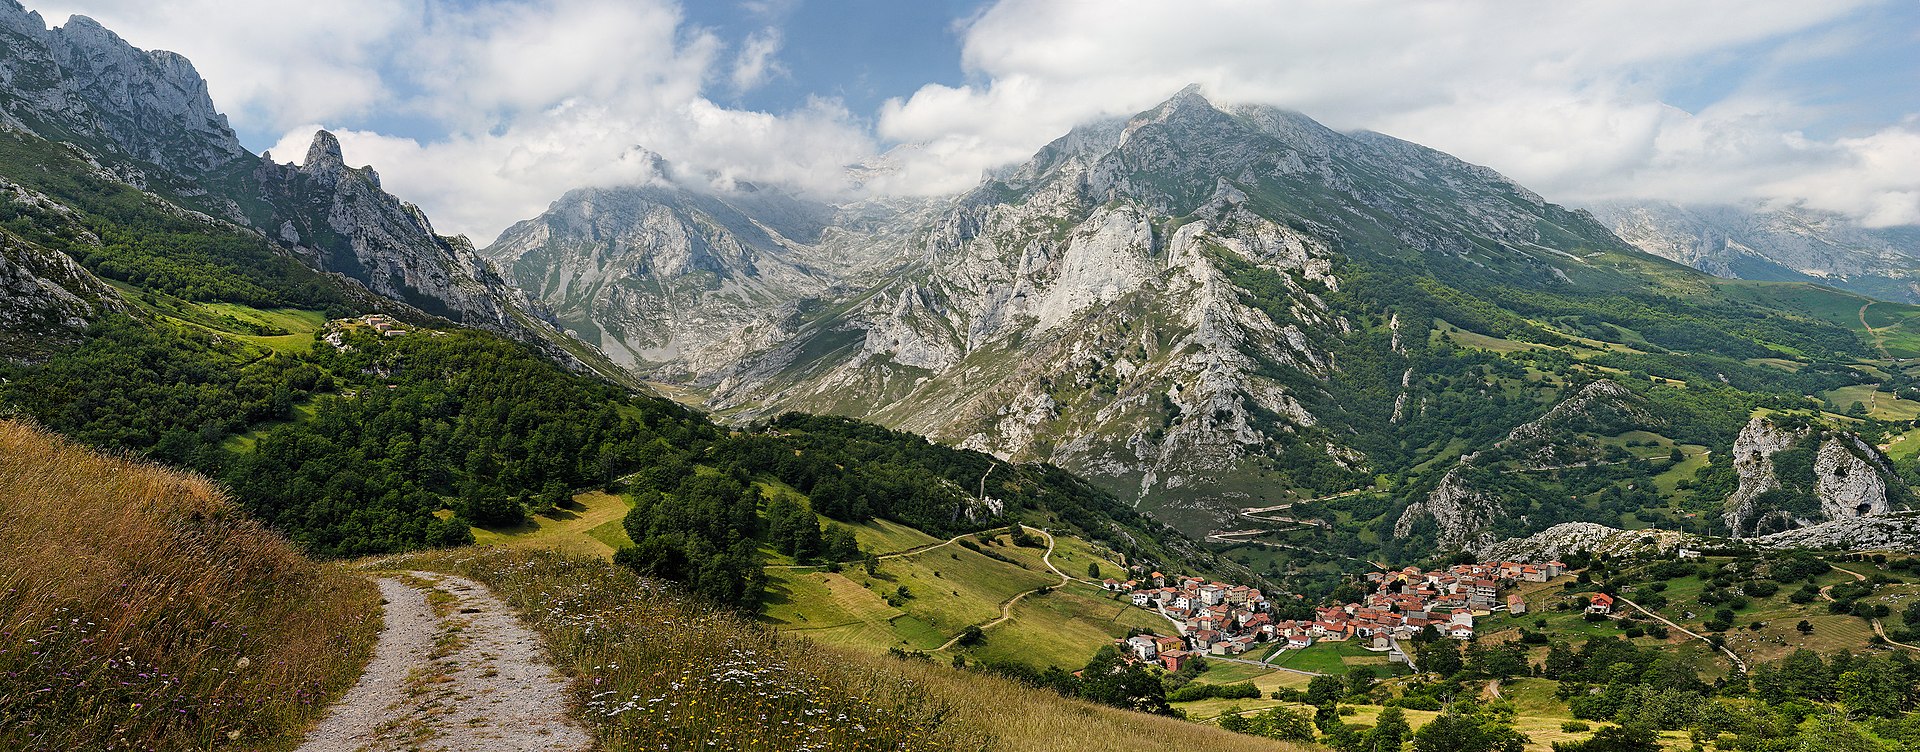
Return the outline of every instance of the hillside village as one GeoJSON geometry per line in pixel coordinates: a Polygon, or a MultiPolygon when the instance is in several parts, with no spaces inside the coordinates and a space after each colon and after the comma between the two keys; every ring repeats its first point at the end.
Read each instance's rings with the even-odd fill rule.
{"type": "MultiPolygon", "coordinates": [[[[1168,576],[1156,571],[1137,581],[1104,580],[1105,589],[1128,593],[1134,605],[1158,612],[1174,623],[1178,635],[1137,634],[1115,643],[1133,661],[1155,663],[1175,673],[1196,655],[1237,656],[1250,652],[1256,644],[1284,642],[1287,649],[1304,649],[1320,641],[1363,640],[1367,649],[1387,653],[1390,662],[1408,662],[1397,641],[1411,639],[1429,627],[1445,637],[1463,641],[1475,638],[1475,618],[1501,610],[1524,614],[1527,604],[1519,595],[1500,596],[1521,583],[1545,583],[1568,572],[1565,564],[1554,561],[1541,564],[1506,562],[1456,564],[1441,570],[1424,571],[1417,567],[1367,573],[1363,578],[1370,592],[1359,602],[1316,608],[1312,619],[1277,619],[1275,607],[1260,590],[1191,576],[1168,576]]],[[[1609,613],[1613,599],[1596,593],[1588,609],[1596,613],[1609,613]]]]}

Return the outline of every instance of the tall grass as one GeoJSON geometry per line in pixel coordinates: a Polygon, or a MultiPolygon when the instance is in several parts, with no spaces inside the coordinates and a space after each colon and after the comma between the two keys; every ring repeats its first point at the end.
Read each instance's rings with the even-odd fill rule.
{"type": "Polygon", "coordinates": [[[276,535],[243,516],[207,479],[168,471],[140,461],[100,456],[34,427],[0,420],[0,750],[185,750],[282,748],[358,675],[378,630],[378,593],[363,577],[306,560],[276,535]]]}
{"type": "Polygon", "coordinates": [[[510,603],[540,633],[562,670],[573,676],[577,702],[599,742],[606,750],[737,750],[755,752],[902,750],[1121,752],[1198,748],[1219,752],[1241,752],[1303,749],[1172,719],[1125,712],[1068,699],[1000,679],[923,662],[859,655],[827,649],[724,611],[597,559],[577,559],[554,553],[500,549],[466,549],[375,561],[369,567],[435,569],[476,579],[510,603]]]}

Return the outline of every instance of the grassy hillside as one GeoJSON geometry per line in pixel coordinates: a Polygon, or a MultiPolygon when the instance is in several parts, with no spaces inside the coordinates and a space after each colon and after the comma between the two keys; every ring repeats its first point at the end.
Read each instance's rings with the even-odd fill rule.
{"type": "Polygon", "coordinates": [[[1092,705],[1002,679],[924,661],[837,650],[788,636],[606,563],[545,552],[498,548],[423,554],[377,561],[373,566],[444,571],[480,580],[513,605],[544,638],[563,670],[575,675],[574,692],[597,739],[609,750],[694,749],[782,752],[799,749],[1144,752],[1189,748],[1241,752],[1306,749],[1175,720],[1092,705]]]}
{"type": "MultiPolygon", "coordinates": [[[[1165,619],[1078,578],[1085,577],[1090,563],[1109,575],[1124,571],[1109,547],[1058,533],[1054,553],[1046,558],[1044,549],[1013,546],[1006,535],[970,534],[942,540],[896,522],[877,520],[848,526],[863,550],[876,554],[877,565],[871,575],[858,562],[843,566],[801,565],[773,550],[767,550],[767,591],[760,621],[820,644],[880,656],[892,649],[928,652],[941,661],[960,655],[970,660],[1078,669],[1102,646],[1138,627],[1165,632],[1172,626],[1165,619]],[[950,644],[967,626],[987,625],[984,641],[974,645],[950,644]],[[1064,586],[1048,564],[1076,577],[1064,586]],[[1021,595],[1007,610],[1008,618],[1001,621],[1002,605],[1021,595]]],[[[610,559],[618,548],[632,545],[619,521],[632,507],[625,497],[596,490],[575,495],[570,502],[511,527],[472,527],[476,546],[526,551],[554,551],[574,556],[610,559]]],[[[762,492],[798,495],[780,483],[762,483],[762,492]]]]}
{"type": "Polygon", "coordinates": [[[204,478],[172,472],[140,461],[101,456],[19,422],[0,421],[0,677],[0,747],[11,749],[135,750],[284,749],[329,700],[353,681],[368,655],[378,624],[378,593],[369,583],[340,569],[309,562],[278,536],[240,513],[216,486],[204,478]]]}

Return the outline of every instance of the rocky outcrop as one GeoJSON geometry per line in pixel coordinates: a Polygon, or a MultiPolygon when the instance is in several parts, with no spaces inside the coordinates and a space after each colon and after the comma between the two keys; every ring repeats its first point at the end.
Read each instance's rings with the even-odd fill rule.
{"type": "MultiPolygon", "coordinates": [[[[0,231],[0,359],[29,360],[77,340],[91,322],[103,314],[126,309],[117,292],[62,252],[37,246],[8,231],[0,231]]],[[[45,196],[8,181],[0,180],[0,203],[14,214],[32,217],[38,226],[60,233],[80,247],[99,246],[99,241],[66,207],[45,196]]]]}
{"type": "Polygon", "coordinates": [[[1815,493],[1820,502],[1822,512],[1828,520],[1885,514],[1889,511],[1887,482],[1881,476],[1882,469],[1861,458],[1862,454],[1879,459],[1878,453],[1852,434],[1830,437],[1822,444],[1815,458],[1815,493]]]}
{"type": "Polygon", "coordinates": [[[1472,488],[1462,478],[1466,463],[1446,473],[1438,486],[1423,499],[1408,506],[1396,522],[1394,532],[1396,537],[1404,538],[1412,535],[1417,524],[1423,519],[1431,519],[1439,530],[1436,546],[1443,551],[1458,551],[1484,547],[1492,543],[1490,528],[1505,513],[1499,498],[1472,488]]]}
{"type": "Polygon", "coordinates": [[[124,309],[124,305],[114,290],[63,254],[35,247],[10,233],[0,232],[0,359],[29,359],[76,340],[91,322],[101,314],[124,309]]]}
{"type": "Polygon", "coordinates": [[[1807,548],[1834,550],[1911,552],[1920,549],[1920,516],[1913,513],[1894,513],[1887,516],[1863,517],[1847,517],[1749,539],[1750,544],[1764,549],[1807,548]]]}
{"type": "Polygon", "coordinates": [[[1895,499],[1910,495],[1893,467],[1879,451],[1851,432],[1813,427],[1783,428],[1765,417],[1756,417],[1747,424],[1736,441],[1734,461],[1740,484],[1726,502],[1724,517],[1734,537],[1750,536],[1850,518],[1883,515],[1896,510],[1895,499]],[[1776,460],[1790,449],[1803,455],[1791,470],[1783,470],[1776,460]]]}
{"type": "Polygon", "coordinates": [[[1732,536],[1737,538],[1754,527],[1765,512],[1757,506],[1760,495],[1779,488],[1781,484],[1774,470],[1772,455],[1791,447],[1804,433],[1783,429],[1763,417],[1755,417],[1745,426],[1736,439],[1733,449],[1733,463],[1740,482],[1726,502],[1723,516],[1732,536]]]}
{"type": "Polygon", "coordinates": [[[1572,522],[1558,524],[1524,538],[1510,539],[1480,547],[1477,552],[1483,561],[1514,561],[1535,563],[1558,560],[1577,552],[1600,555],[1617,556],[1646,553],[1660,555],[1668,554],[1678,548],[1703,545],[1705,541],[1697,536],[1668,530],[1623,530],[1595,523],[1572,522]]]}
{"type": "Polygon", "coordinates": [[[513,291],[465,239],[439,236],[421,210],[385,192],[374,169],[348,167],[336,136],[322,130],[316,134],[303,164],[296,166],[262,160],[249,176],[269,209],[253,219],[256,226],[271,227],[273,238],[294,248],[314,266],[356,280],[378,294],[459,323],[509,334],[527,335],[528,323],[513,315],[513,291]]]}

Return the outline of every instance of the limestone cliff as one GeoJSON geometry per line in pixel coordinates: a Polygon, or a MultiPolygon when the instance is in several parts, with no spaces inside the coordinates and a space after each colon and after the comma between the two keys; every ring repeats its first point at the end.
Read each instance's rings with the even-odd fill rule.
{"type": "Polygon", "coordinates": [[[1811,425],[1783,426],[1768,417],[1756,417],[1747,424],[1736,441],[1734,461],[1740,484],[1726,502],[1724,518],[1734,537],[1758,536],[1852,518],[1882,516],[1905,506],[1911,494],[1882,453],[1851,432],[1811,425]]]}

